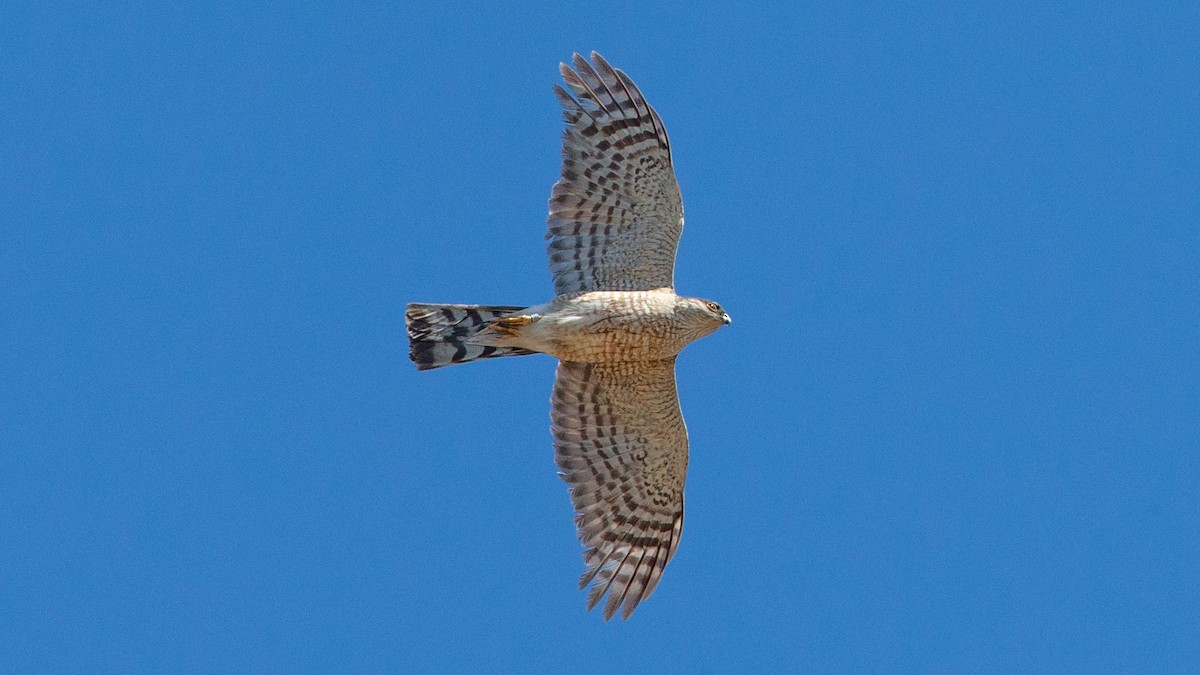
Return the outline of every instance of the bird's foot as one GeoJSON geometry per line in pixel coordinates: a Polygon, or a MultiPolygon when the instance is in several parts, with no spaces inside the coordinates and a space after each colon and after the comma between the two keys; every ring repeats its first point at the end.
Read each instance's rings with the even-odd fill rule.
{"type": "Polygon", "coordinates": [[[500,317],[493,320],[490,327],[498,334],[506,336],[515,336],[521,327],[529,325],[533,322],[533,317],[526,315],[519,315],[517,316],[510,316],[500,317]]]}

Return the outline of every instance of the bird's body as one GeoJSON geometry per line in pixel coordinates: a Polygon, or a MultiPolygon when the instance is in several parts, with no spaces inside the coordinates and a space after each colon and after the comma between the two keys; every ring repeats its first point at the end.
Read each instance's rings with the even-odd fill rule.
{"type": "Polygon", "coordinates": [[[615,363],[673,358],[688,343],[715,330],[721,324],[712,322],[705,312],[695,310],[696,299],[680,297],[670,288],[648,291],[596,291],[560,296],[548,303],[525,309],[499,322],[497,326],[481,334],[479,339],[485,344],[520,348],[551,355],[565,361],[615,363]]]}
{"type": "Polygon", "coordinates": [[[560,359],[551,400],[552,431],[559,473],[569,485],[586,566],[580,587],[593,584],[587,600],[590,609],[606,595],[605,619],[620,610],[625,618],[654,590],[680,539],[688,443],[674,380],[675,357],[684,346],[731,321],[716,302],[676,295],[673,278],[674,258],[683,223],[682,201],[672,168],[670,148],[662,122],[630,79],[593,51],[592,64],[575,54],[574,70],[562,64],[560,71],[572,94],[555,87],[567,125],[564,135],[562,178],[554,185],[549,205],[547,253],[557,295],[548,303],[526,307],[410,303],[406,313],[411,359],[421,371],[486,358],[543,353],[560,359]]]}

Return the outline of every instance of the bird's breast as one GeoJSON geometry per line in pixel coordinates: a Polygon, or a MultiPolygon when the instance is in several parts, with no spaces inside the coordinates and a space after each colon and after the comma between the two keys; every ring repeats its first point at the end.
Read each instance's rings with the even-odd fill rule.
{"type": "Polygon", "coordinates": [[[659,297],[665,294],[654,292],[626,292],[609,291],[584,294],[556,303],[532,326],[545,343],[542,350],[566,361],[605,362],[662,359],[674,356],[685,344],[674,310],[673,298],[659,297]]]}

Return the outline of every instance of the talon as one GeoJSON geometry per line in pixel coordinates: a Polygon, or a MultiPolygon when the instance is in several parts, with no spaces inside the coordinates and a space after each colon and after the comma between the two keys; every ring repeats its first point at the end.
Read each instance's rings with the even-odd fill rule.
{"type": "Polygon", "coordinates": [[[498,333],[508,336],[513,336],[517,334],[519,328],[533,323],[533,317],[526,315],[519,316],[511,316],[499,317],[493,320],[491,324],[492,329],[498,333]]]}

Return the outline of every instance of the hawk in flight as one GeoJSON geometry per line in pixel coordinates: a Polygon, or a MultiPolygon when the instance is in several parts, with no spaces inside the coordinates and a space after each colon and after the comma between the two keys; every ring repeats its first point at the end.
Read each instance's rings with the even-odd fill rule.
{"type": "Polygon", "coordinates": [[[674,363],[681,348],[731,322],[727,313],[715,302],[676,295],[673,279],[674,260],[683,225],[683,204],[672,166],[671,151],[661,119],[630,78],[593,51],[590,62],[575,53],[572,67],[560,63],[560,72],[569,90],[554,86],[567,123],[563,138],[561,177],[553,187],[549,202],[548,255],[556,297],[547,303],[528,307],[409,303],[406,313],[411,359],[421,371],[487,358],[543,353],[560,359],[551,400],[552,433],[559,474],[569,485],[586,569],[578,585],[591,586],[586,603],[591,610],[607,595],[603,618],[610,619],[619,609],[624,619],[655,590],[665,567],[677,549],[682,528],[688,440],[675,386],[674,363]]]}

